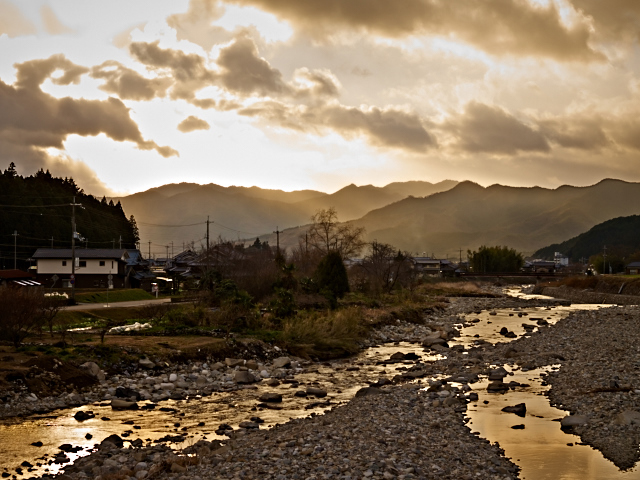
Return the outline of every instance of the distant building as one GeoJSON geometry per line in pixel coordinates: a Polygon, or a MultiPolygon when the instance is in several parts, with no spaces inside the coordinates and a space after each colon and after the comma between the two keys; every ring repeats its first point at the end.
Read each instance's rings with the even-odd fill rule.
{"type": "MultiPolygon", "coordinates": [[[[75,248],[76,263],[75,270],[75,287],[80,288],[107,288],[110,274],[114,288],[125,288],[129,286],[127,280],[127,262],[129,258],[129,254],[126,249],[91,249],[75,248]]],[[[39,248],[32,257],[37,263],[37,274],[36,279],[46,287],[67,288],[72,286],[72,249],[39,248]]]]}
{"type": "Polygon", "coordinates": [[[560,266],[565,267],[569,266],[569,258],[561,253],[559,252],[555,252],[554,255],[554,261],[556,265],[560,266]]]}
{"type": "Polygon", "coordinates": [[[640,262],[632,262],[628,264],[627,264],[625,268],[625,273],[629,275],[636,275],[640,274],[640,262]]]}
{"type": "Polygon", "coordinates": [[[555,261],[550,261],[544,260],[536,259],[525,263],[522,269],[524,272],[533,273],[554,273],[558,267],[555,261]]]}
{"type": "Polygon", "coordinates": [[[457,267],[458,266],[449,260],[443,259],[437,259],[429,257],[413,257],[412,259],[414,267],[419,273],[426,275],[450,275],[454,274],[457,267]]]}
{"type": "Polygon", "coordinates": [[[0,287],[41,287],[40,283],[36,281],[34,276],[30,273],[15,269],[13,270],[0,270],[0,287]]]}

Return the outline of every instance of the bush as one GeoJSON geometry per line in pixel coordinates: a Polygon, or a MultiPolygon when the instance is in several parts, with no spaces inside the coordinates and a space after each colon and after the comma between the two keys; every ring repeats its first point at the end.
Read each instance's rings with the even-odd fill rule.
{"type": "Polygon", "coordinates": [[[315,273],[314,277],[320,293],[328,299],[333,309],[337,306],[337,299],[342,298],[349,290],[349,282],[347,272],[340,253],[336,251],[331,251],[322,259],[315,273]]]}
{"type": "Polygon", "coordinates": [[[44,305],[44,297],[41,289],[31,288],[16,288],[2,287],[0,290],[0,340],[10,341],[17,347],[28,336],[30,332],[40,329],[44,320],[42,312],[44,305]]]}

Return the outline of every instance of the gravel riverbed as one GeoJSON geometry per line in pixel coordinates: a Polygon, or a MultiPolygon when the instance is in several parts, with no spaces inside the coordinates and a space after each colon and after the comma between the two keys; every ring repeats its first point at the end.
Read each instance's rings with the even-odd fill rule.
{"type": "MultiPolygon", "coordinates": [[[[464,352],[462,348],[449,348],[433,339],[452,340],[458,333],[456,326],[464,321],[462,314],[495,309],[517,309],[550,304],[541,300],[506,298],[454,298],[443,312],[430,315],[422,326],[398,321],[373,333],[368,343],[409,341],[423,343],[428,351],[446,356],[437,362],[416,362],[394,378],[388,376],[372,387],[361,390],[355,399],[320,415],[294,420],[264,431],[256,424],[230,432],[228,441],[202,441],[190,447],[188,456],[162,445],[121,443],[120,437],[102,441],[94,453],[68,466],[58,478],[81,479],[171,478],[176,480],[217,478],[312,479],[412,478],[437,479],[518,479],[518,467],[505,457],[500,447],[474,435],[466,425],[466,404],[477,400],[468,385],[506,363],[524,369],[559,363],[562,367],[548,375],[551,402],[568,411],[575,426],[566,426],[621,468],[629,468],[637,461],[640,438],[640,364],[638,357],[640,330],[640,308],[633,306],[574,312],[553,326],[542,326],[516,341],[494,345],[482,343],[464,352]],[[413,379],[420,383],[405,383],[413,379]]],[[[315,366],[295,359],[279,367],[273,360],[262,362],[247,358],[242,364],[177,366],[154,377],[149,371],[144,377],[106,379],[90,394],[76,393],[86,399],[115,397],[117,386],[150,396],[167,394],[162,383],[172,383],[177,394],[185,395],[219,382],[215,388],[240,388],[235,375],[252,374],[264,385],[269,379],[293,377],[315,366]]],[[[17,400],[4,410],[19,409],[17,400]]]]}

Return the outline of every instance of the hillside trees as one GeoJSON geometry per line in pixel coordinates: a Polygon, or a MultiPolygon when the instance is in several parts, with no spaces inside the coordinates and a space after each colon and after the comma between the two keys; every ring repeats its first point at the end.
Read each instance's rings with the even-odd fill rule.
{"type": "Polygon", "coordinates": [[[478,251],[468,251],[470,266],[475,273],[489,273],[516,272],[520,270],[524,264],[523,256],[514,249],[509,248],[505,246],[492,246],[494,247],[481,246],[478,251]]]}

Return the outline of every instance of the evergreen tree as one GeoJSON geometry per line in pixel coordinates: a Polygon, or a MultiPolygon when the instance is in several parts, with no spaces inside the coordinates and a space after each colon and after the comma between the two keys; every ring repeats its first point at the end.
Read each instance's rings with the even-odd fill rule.
{"type": "Polygon", "coordinates": [[[341,256],[339,252],[334,250],[329,252],[320,262],[314,276],[320,292],[323,295],[328,299],[333,309],[337,306],[337,299],[342,298],[349,290],[349,284],[347,272],[341,256]]]}

